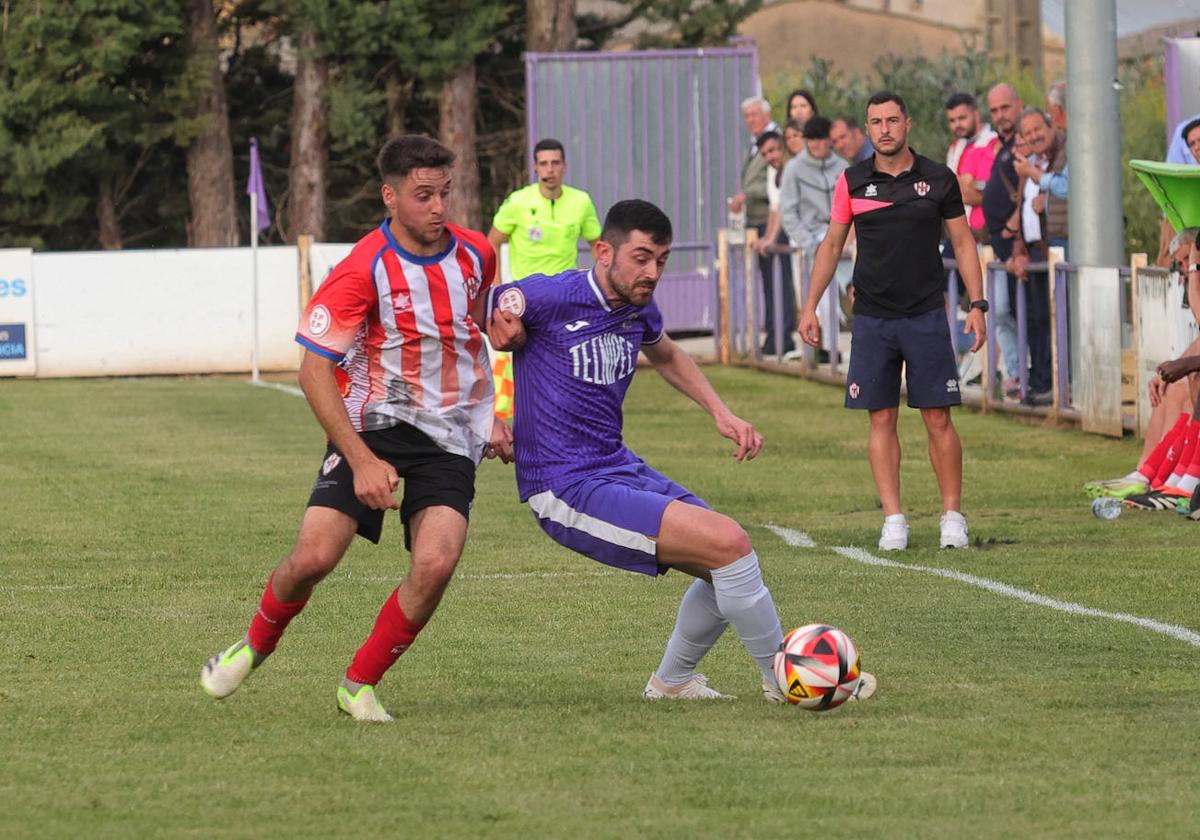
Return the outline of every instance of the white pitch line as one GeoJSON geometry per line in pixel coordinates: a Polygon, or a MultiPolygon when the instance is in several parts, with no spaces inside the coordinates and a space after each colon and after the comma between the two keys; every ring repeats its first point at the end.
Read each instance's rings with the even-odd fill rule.
{"type": "Polygon", "coordinates": [[[1074,615],[1094,617],[1127,623],[1171,637],[1196,647],[1200,647],[1200,634],[1188,628],[1130,614],[1096,609],[1072,602],[1047,597],[996,581],[949,569],[901,563],[873,555],[863,549],[854,547],[836,547],[832,550],[847,558],[864,564],[902,569],[930,574],[964,583],[1001,595],[1074,615]]]}
{"type": "Polygon", "coordinates": [[[803,532],[772,524],[766,524],[764,527],[771,531],[784,540],[787,544],[795,547],[808,548],[816,547],[816,543],[807,534],[803,532]]]}
{"type": "Polygon", "coordinates": [[[284,392],[299,397],[304,397],[303,391],[298,387],[281,383],[270,382],[261,380],[257,382],[251,380],[248,384],[258,387],[268,388],[284,392]]]}

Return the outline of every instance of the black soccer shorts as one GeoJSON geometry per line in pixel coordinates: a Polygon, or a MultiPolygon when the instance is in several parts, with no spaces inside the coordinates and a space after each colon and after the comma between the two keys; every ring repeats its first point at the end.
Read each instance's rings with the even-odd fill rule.
{"type": "MultiPolygon", "coordinates": [[[[386,429],[359,433],[374,455],[394,466],[403,482],[404,491],[400,509],[400,517],[405,529],[405,547],[411,551],[409,523],[412,516],[424,508],[435,506],[448,506],[468,518],[474,495],[475,463],[468,457],[447,452],[439,447],[423,432],[407,423],[386,429]]],[[[357,534],[375,543],[379,543],[385,511],[371,509],[355,496],[353,473],[344,456],[330,442],[309,499],[308,506],[328,507],[349,515],[358,522],[357,534]]]]}

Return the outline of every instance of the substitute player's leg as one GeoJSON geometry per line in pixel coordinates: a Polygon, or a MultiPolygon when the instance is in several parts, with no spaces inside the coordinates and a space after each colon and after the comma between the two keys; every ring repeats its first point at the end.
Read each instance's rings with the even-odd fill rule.
{"type": "Polygon", "coordinates": [[[310,507],[306,510],[295,546],[274,571],[267,582],[260,604],[245,637],[211,658],[202,669],[201,684],[205,691],[217,700],[227,697],[239,687],[253,669],[257,668],[275,649],[288,624],[305,606],[316,584],[334,569],[354,537],[358,524],[351,516],[326,507],[310,507]]]}
{"type": "Polygon", "coordinates": [[[900,476],[901,448],[897,430],[898,406],[869,410],[868,458],[885,517],[879,544],[881,550],[902,550],[907,548],[909,526],[901,509],[900,476]]]}
{"type": "MultiPolygon", "coordinates": [[[[783,636],[777,609],[762,577],[758,558],[745,531],[732,519],[709,509],[676,500],[667,505],[656,542],[659,562],[688,571],[705,570],[711,579],[712,599],[718,614],[731,624],[743,645],[759,667],[765,684],[774,685],[773,662],[783,636]]],[[[693,655],[706,640],[701,636],[692,650],[693,655]]]]}
{"type": "Polygon", "coordinates": [[[960,511],[962,484],[962,452],[961,441],[953,424],[949,407],[921,408],[921,415],[927,430],[930,460],[934,470],[943,504],[943,512],[940,523],[940,545],[944,548],[965,548],[969,543],[966,520],[960,511]]]}
{"type": "Polygon", "coordinates": [[[450,507],[438,505],[424,508],[412,514],[407,524],[412,557],[409,575],[388,597],[380,611],[371,634],[356,653],[337,692],[339,709],[359,720],[387,722],[393,720],[375,698],[374,687],[384,674],[413,643],[436,609],[454,573],[465,543],[467,532],[467,519],[460,511],[450,507]]]}

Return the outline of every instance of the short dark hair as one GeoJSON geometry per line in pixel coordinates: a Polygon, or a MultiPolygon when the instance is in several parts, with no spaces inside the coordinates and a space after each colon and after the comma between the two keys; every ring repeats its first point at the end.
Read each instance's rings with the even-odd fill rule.
{"type": "Polygon", "coordinates": [[[785,124],[785,130],[790,129],[797,132],[803,132],[804,125],[799,120],[793,119],[788,119],[785,124]]]}
{"type": "Polygon", "coordinates": [[[977,104],[974,96],[966,92],[956,92],[947,99],[945,103],[945,110],[949,111],[962,106],[966,106],[972,109],[977,109],[977,104]]]}
{"type": "Polygon", "coordinates": [[[855,116],[846,116],[844,117],[838,117],[837,120],[844,122],[848,130],[861,130],[861,125],[855,116]]]}
{"type": "Polygon", "coordinates": [[[806,140],[811,139],[829,139],[832,123],[827,117],[816,115],[808,120],[803,129],[803,135],[806,140]]]}
{"type": "Polygon", "coordinates": [[[537,153],[545,151],[556,151],[560,152],[565,162],[565,149],[562,143],[558,140],[554,138],[543,138],[537,142],[532,153],[536,161],[537,153]]]}
{"type": "Polygon", "coordinates": [[[907,106],[899,94],[889,90],[882,90],[874,94],[868,99],[866,107],[868,110],[871,106],[884,104],[888,102],[893,102],[897,104],[904,115],[908,116],[907,106]]]}
{"type": "Polygon", "coordinates": [[[634,231],[639,231],[649,234],[653,242],[658,245],[669,243],[673,237],[671,221],[662,210],[650,202],[638,199],[629,199],[617,202],[610,208],[605,217],[601,235],[602,239],[616,249],[627,240],[634,231]]]}
{"type": "Polygon", "coordinates": [[[1197,128],[1200,128],[1200,116],[1199,118],[1194,119],[1185,125],[1181,133],[1181,135],[1186,145],[1188,135],[1197,128]]]}
{"type": "Polygon", "coordinates": [[[455,153],[449,148],[437,141],[422,135],[404,135],[387,141],[382,148],[377,158],[377,165],[381,179],[385,182],[392,178],[403,178],[416,168],[440,168],[451,167],[455,161],[455,153]]]}
{"type": "Polygon", "coordinates": [[[782,141],[782,137],[780,133],[772,129],[763,132],[756,137],[756,146],[760,151],[768,141],[773,139],[782,141]]]}

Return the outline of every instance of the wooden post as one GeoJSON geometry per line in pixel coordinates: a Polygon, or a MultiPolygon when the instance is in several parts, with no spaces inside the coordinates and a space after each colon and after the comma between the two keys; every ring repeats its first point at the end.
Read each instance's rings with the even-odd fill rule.
{"type": "Polygon", "coordinates": [[[305,234],[297,236],[300,309],[304,310],[312,296],[312,284],[310,260],[313,236],[305,234]]]}
{"type": "Polygon", "coordinates": [[[757,361],[758,357],[759,335],[756,318],[754,271],[754,258],[756,254],[755,247],[758,237],[756,229],[748,227],[745,233],[745,241],[743,246],[745,294],[746,300],[747,349],[750,357],[757,361]]]}
{"type": "Polygon", "coordinates": [[[728,261],[729,255],[728,230],[722,227],[718,232],[717,245],[718,267],[718,284],[720,331],[718,339],[718,357],[721,364],[726,365],[730,363],[731,318],[731,304],[729,296],[729,266],[728,261]]]}
{"type": "Polygon", "coordinates": [[[1142,367],[1140,355],[1141,343],[1141,321],[1139,309],[1139,275],[1141,269],[1148,267],[1148,256],[1144,253],[1131,254],[1131,295],[1130,314],[1132,325],[1133,354],[1135,359],[1133,378],[1134,406],[1134,424],[1135,434],[1139,437],[1144,437],[1140,404],[1143,385],[1141,381],[1142,367]]]}
{"type": "Polygon", "coordinates": [[[1049,298],[1049,313],[1051,349],[1052,355],[1052,400],[1050,416],[1053,423],[1058,424],[1062,407],[1061,402],[1061,396],[1059,366],[1057,316],[1057,277],[1056,266],[1062,259],[1063,253],[1061,248],[1057,247],[1046,248],[1047,254],[1047,263],[1049,298]]]}
{"type": "MultiPolygon", "coordinates": [[[[313,241],[313,236],[306,234],[302,234],[297,237],[298,258],[299,298],[300,313],[303,314],[312,295],[311,260],[311,248],[313,241]]],[[[299,362],[303,362],[304,348],[297,344],[299,362]]]]}

